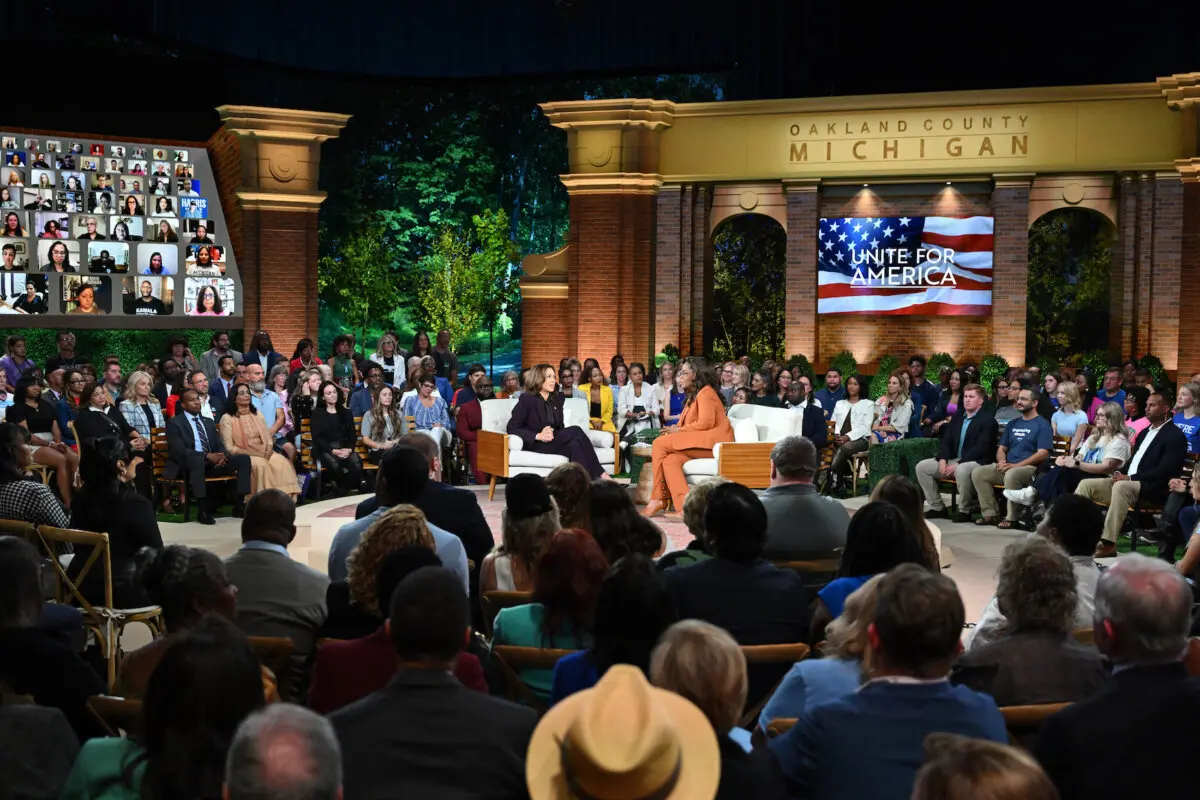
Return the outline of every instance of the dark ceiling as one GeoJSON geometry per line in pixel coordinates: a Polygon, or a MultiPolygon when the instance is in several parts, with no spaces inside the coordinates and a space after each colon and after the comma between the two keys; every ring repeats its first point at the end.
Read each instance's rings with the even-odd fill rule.
{"type": "Polygon", "coordinates": [[[352,112],[379,91],[395,85],[543,81],[554,77],[705,72],[726,75],[726,99],[738,99],[1147,81],[1161,75],[1200,69],[1200,42],[1187,25],[1173,24],[1168,2],[1152,13],[1112,16],[1095,3],[864,2],[787,0],[542,0],[336,3],[311,0],[252,0],[207,4],[162,0],[46,0],[36,3],[0,0],[0,28],[5,34],[8,77],[34,89],[28,101],[9,98],[5,114],[10,124],[103,133],[144,132],[150,122],[168,138],[203,139],[216,128],[215,104],[248,103],[352,112]]]}

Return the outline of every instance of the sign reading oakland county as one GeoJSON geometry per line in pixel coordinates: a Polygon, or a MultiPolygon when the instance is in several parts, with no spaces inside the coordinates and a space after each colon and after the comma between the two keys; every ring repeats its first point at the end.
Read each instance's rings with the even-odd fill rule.
{"type": "Polygon", "coordinates": [[[953,113],[879,116],[875,117],[851,116],[843,118],[826,117],[789,123],[788,160],[789,164],[876,162],[910,162],[926,160],[962,160],[1023,159],[1028,157],[1031,114],[1006,111],[1002,113],[953,113]]]}

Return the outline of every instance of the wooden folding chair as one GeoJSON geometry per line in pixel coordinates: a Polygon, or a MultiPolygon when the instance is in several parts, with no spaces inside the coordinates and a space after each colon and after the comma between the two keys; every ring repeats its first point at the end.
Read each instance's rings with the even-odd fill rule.
{"type": "Polygon", "coordinates": [[[491,638],[494,620],[500,611],[506,608],[532,603],[532,592],[492,590],[482,594],[481,605],[486,634],[491,638]]]}
{"type": "Polygon", "coordinates": [[[117,663],[120,655],[119,638],[127,624],[138,622],[146,624],[155,639],[162,634],[162,609],[158,605],[127,609],[114,608],[111,557],[108,534],[43,526],[39,526],[36,531],[43,550],[54,571],[56,601],[70,605],[77,605],[84,617],[84,626],[96,636],[107,664],[107,684],[110,692],[115,687],[117,663]],[[95,605],[88,601],[79,588],[98,562],[103,573],[104,585],[104,604],[95,605]],[[76,548],[75,560],[81,558],[80,548],[87,547],[92,549],[76,578],[72,580],[56,554],[67,544],[76,548]]]}
{"type": "Polygon", "coordinates": [[[55,473],[55,469],[47,465],[36,463],[31,463],[27,468],[29,472],[38,478],[42,484],[49,486],[51,478],[55,473]]]}
{"type": "Polygon", "coordinates": [[[277,689],[282,700],[289,701],[293,693],[293,684],[295,680],[293,665],[293,658],[295,647],[293,640],[287,637],[247,637],[249,645],[259,659],[262,665],[271,671],[275,677],[277,689]]]}
{"type": "Polygon", "coordinates": [[[506,695],[509,700],[531,707],[541,715],[548,707],[547,702],[536,695],[520,677],[519,672],[528,669],[553,669],[558,660],[577,651],[571,650],[532,648],[501,645],[492,648],[492,655],[495,659],[505,680],[506,695]]]}
{"type": "Polygon", "coordinates": [[[788,732],[797,722],[799,718],[775,718],[770,721],[767,727],[766,732],[768,738],[775,738],[788,732]]]}
{"type": "Polygon", "coordinates": [[[0,519],[0,535],[9,535],[22,538],[34,545],[35,547],[39,546],[36,526],[31,523],[16,520],[0,519]]]}
{"type": "Polygon", "coordinates": [[[836,577],[840,567],[840,552],[832,552],[823,557],[814,559],[789,561],[773,561],[774,566],[780,569],[789,569],[799,573],[808,594],[813,595],[836,577]]]}
{"type": "Polygon", "coordinates": [[[1044,704],[1000,707],[1008,731],[1011,744],[1018,745],[1021,740],[1035,735],[1046,718],[1071,705],[1065,702],[1044,704]]]}
{"type": "Polygon", "coordinates": [[[379,465],[371,463],[368,459],[369,455],[369,451],[361,436],[362,421],[363,417],[357,415],[354,419],[355,432],[360,432],[356,439],[355,446],[355,452],[360,458],[364,472],[368,472],[380,469],[379,465]]]}
{"type": "MultiPolygon", "coordinates": [[[[791,665],[806,658],[810,652],[810,646],[804,643],[791,643],[787,644],[744,646],[740,647],[748,666],[779,664],[791,665]]],[[[768,699],[772,696],[782,682],[782,675],[772,688],[757,702],[743,713],[740,725],[748,729],[752,729],[768,699]]]]}
{"type": "MultiPolygon", "coordinates": [[[[175,478],[167,478],[165,474],[169,456],[169,447],[165,428],[152,428],[151,433],[151,454],[153,471],[156,483],[160,488],[160,495],[158,499],[161,501],[161,487],[177,486],[183,499],[184,507],[184,522],[189,522],[192,505],[191,493],[187,490],[187,474],[181,474],[175,478]]],[[[205,476],[205,484],[236,481],[236,475],[205,476]]]]}
{"type": "Polygon", "coordinates": [[[1085,628],[1081,628],[1073,631],[1072,635],[1076,641],[1083,645],[1094,646],[1094,629],[1090,627],[1085,628]]]}
{"type": "Polygon", "coordinates": [[[87,709],[98,721],[108,737],[117,738],[139,733],[141,726],[142,700],[130,699],[106,695],[98,695],[87,699],[87,709]]]}

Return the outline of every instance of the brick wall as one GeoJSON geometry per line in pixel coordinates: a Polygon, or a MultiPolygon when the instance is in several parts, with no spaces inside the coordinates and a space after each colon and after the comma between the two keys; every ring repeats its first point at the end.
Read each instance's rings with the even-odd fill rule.
{"type": "MultiPolygon", "coordinates": [[[[820,359],[817,342],[820,325],[817,309],[817,254],[816,235],[818,228],[820,198],[815,185],[788,185],[786,196],[787,211],[785,337],[785,355],[802,354],[820,359]]],[[[835,331],[843,326],[833,325],[835,331]]],[[[839,347],[834,353],[845,348],[839,347]]]]}
{"type": "Polygon", "coordinates": [[[653,353],[661,352],[662,347],[677,340],[680,323],[680,286],[683,198],[686,190],[681,185],[663,186],[656,198],[657,224],[656,228],[655,267],[653,282],[653,326],[652,335],[653,353]]]}
{"type": "Polygon", "coordinates": [[[269,331],[277,349],[289,356],[299,338],[317,338],[317,212],[278,211],[246,209],[243,213],[244,246],[256,269],[243,271],[243,284],[246,297],[246,337],[252,336],[259,328],[269,331]]]}
{"type": "Polygon", "coordinates": [[[1138,215],[1139,188],[1134,175],[1121,175],[1118,191],[1118,221],[1110,271],[1110,320],[1109,351],[1114,354],[1129,354],[1133,348],[1134,328],[1135,287],[1137,264],[1138,215]]]}
{"type": "Polygon", "coordinates": [[[522,297],[522,364],[528,366],[542,362],[550,363],[557,368],[559,359],[566,353],[563,349],[564,333],[563,321],[570,307],[567,299],[535,298],[522,297]]]}
{"type": "Polygon", "coordinates": [[[1178,373],[1186,377],[1200,370],[1200,293],[1192,282],[1200,275],[1200,176],[1192,176],[1190,180],[1182,184],[1179,201],[1181,210],[1180,224],[1181,230],[1181,291],[1172,294],[1179,298],[1178,373]]]}
{"type": "Polygon", "coordinates": [[[1002,356],[1011,364],[1024,364],[1026,355],[1026,329],[1028,276],[1029,182],[1007,181],[993,189],[992,197],[992,213],[994,217],[993,301],[990,350],[1002,356]]]}
{"type": "Polygon", "coordinates": [[[1134,307],[1132,355],[1137,358],[1148,353],[1150,335],[1150,294],[1152,286],[1151,275],[1153,268],[1154,201],[1155,183],[1153,174],[1142,173],[1139,177],[1138,219],[1138,238],[1136,250],[1136,275],[1133,296],[1134,307]]]}
{"type": "Polygon", "coordinates": [[[1150,337],[1146,349],[1160,359],[1167,370],[1175,370],[1178,364],[1179,348],[1183,205],[1183,187],[1178,175],[1156,177],[1154,210],[1153,269],[1151,274],[1150,337]]]}

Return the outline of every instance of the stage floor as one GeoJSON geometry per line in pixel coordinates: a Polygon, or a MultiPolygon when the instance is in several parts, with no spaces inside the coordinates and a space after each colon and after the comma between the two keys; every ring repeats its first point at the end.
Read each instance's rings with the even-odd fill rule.
{"type": "MultiPolygon", "coordinates": [[[[995,528],[980,528],[972,524],[937,520],[943,535],[943,545],[953,552],[953,564],[944,572],[957,583],[964,600],[968,621],[978,619],[995,588],[995,576],[1004,546],[1026,534],[1018,531],[1001,531],[995,528]]],[[[363,497],[329,500],[302,506],[297,511],[297,536],[290,549],[292,557],[325,573],[330,544],[339,527],[354,518],[354,508],[363,497]]],[[[165,542],[191,545],[211,550],[223,558],[235,552],[240,544],[240,519],[219,518],[215,526],[204,526],[197,523],[162,523],[160,527],[165,542]]],[[[502,485],[491,502],[487,500],[486,487],[468,487],[477,494],[482,508],[497,541],[500,535],[500,514],[505,504],[502,485]]],[[[661,517],[655,520],[666,532],[671,550],[684,547],[692,538],[682,523],[666,521],[661,517]]],[[[851,510],[865,504],[866,497],[841,501],[851,510]]]]}

